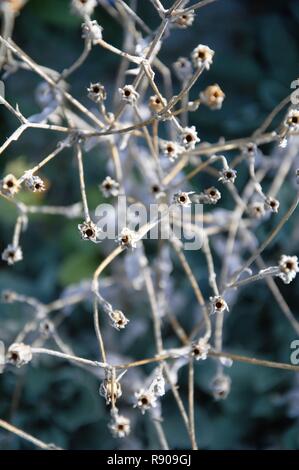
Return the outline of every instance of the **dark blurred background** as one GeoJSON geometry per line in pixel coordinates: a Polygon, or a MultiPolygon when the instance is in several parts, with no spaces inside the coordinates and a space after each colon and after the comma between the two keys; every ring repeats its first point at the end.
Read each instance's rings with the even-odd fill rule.
{"type": "MultiPolygon", "coordinates": [[[[250,135],[279,101],[290,93],[290,83],[299,76],[299,2],[290,0],[220,0],[200,10],[193,27],[185,31],[175,30],[165,42],[160,57],[168,64],[190,51],[199,43],[207,44],[216,51],[214,62],[209,72],[203,75],[191,96],[195,98],[200,89],[217,82],[227,94],[222,110],[214,112],[202,107],[190,119],[198,128],[202,140],[216,141],[222,136],[229,139],[250,135]]],[[[292,372],[267,369],[236,363],[228,372],[233,382],[231,395],[225,401],[215,402],[207,391],[212,372],[208,361],[198,366],[196,376],[196,411],[199,447],[210,449],[267,448],[299,449],[299,381],[292,372]]],[[[108,416],[104,402],[97,394],[99,381],[81,370],[60,361],[47,360],[34,367],[28,367],[19,371],[10,370],[0,377],[0,415],[42,439],[72,449],[106,449],[120,447],[121,443],[112,439],[106,427],[108,416]]],[[[48,216],[31,216],[29,229],[22,238],[24,261],[11,268],[0,262],[0,289],[9,289],[35,296],[45,303],[56,299],[67,285],[89,278],[103,256],[100,246],[81,242],[76,229],[78,221],[48,216]]],[[[261,284],[244,289],[228,319],[225,329],[225,349],[249,355],[289,362],[289,344],[296,336],[273,300],[270,292],[261,284]]],[[[30,0],[16,21],[14,40],[37,62],[60,71],[77,58],[82,48],[80,19],[70,14],[68,0],[30,0]]],[[[45,195],[21,194],[27,203],[62,205],[72,204],[80,199],[76,168],[71,153],[66,151],[44,169],[41,175],[49,181],[49,189],[45,195]]],[[[29,131],[0,158],[1,174],[13,173],[18,175],[48,154],[55,146],[59,137],[43,131],[29,131]]],[[[112,94],[119,58],[107,52],[94,50],[86,63],[70,80],[71,92],[88,106],[85,90],[89,83],[100,80],[112,94]]],[[[78,354],[93,358],[97,346],[91,342],[91,306],[82,304],[61,327],[61,334],[70,340],[78,354]]],[[[26,117],[39,111],[32,93],[40,81],[33,73],[21,72],[6,81],[6,97],[11,104],[17,103],[26,117]]],[[[86,172],[90,205],[94,208],[103,200],[97,186],[107,172],[105,168],[105,150],[97,147],[86,157],[86,172]]],[[[8,344],[28,318],[30,311],[21,305],[6,305],[0,304],[0,337],[8,344]]],[[[175,448],[185,448],[189,445],[173,402],[170,397],[163,404],[166,432],[175,448]]],[[[16,214],[6,202],[0,201],[0,243],[1,251],[10,241],[16,214]]],[[[104,27],[104,38],[113,44],[122,46],[122,29],[100,6],[95,16],[104,27]]],[[[146,418],[139,422],[132,447],[154,448],[158,445],[151,425],[146,418]]],[[[268,250],[266,258],[270,260],[288,248],[288,234],[292,232],[298,219],[296,214],[268,250]]],[[[153,28],[160,22],[149,0],[138,0],[138,13],[153,28]]],[[[152,346],[137,338],[134,344],[127,344],[127,357],[144,357],[152,353],[152,346]]],[[[298,320],[298,281],[281,290],[298,320]]],[[[0,449],[31,448],[28,444],[0,430],[0,449]]],[[[16,127],[16,122],[1,108],[1,143],[16,127]]],[[[290,189],[285,186],[280,195],[282,212],[289,206],[292,196],[290,189]]],[[[202,286],[207,289],[206,276],[199,263],[193,266],[202,286]]],[[[189,307],[194,299],[186,281],[179,284],[189,299],[185,307],[189,307]]],[[[180,389],[184,400],[187,396],[187,387],[183,384],[180,389]]],[[[267,234],[268,225],[261,232],[261,239],[267,234]]],[[[201,176],[193,184],[201,184],[201,176]]],[[[181,380],[186,384],[184,371],[181,380]]]]}

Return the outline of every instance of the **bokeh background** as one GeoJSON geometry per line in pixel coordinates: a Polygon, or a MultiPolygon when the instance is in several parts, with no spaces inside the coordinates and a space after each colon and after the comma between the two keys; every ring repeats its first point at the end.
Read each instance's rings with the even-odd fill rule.
{"type": "MultiPolygon", "coordinates": [[[[220,0],[200,10],[193,27],[185,31],[177,30],[165,41],[160,57],[169,64],[200,43],[207,44],[216,51],[214,63],[209,73],[202,75],[199,88],[217,82],[225,92],[226,98],[222,110],[216,113],[202,107],[192,115],[192,124],[196,125],[203,140],[216,141],[222,136],[229,139],[250,135],[279,101],[290,93],[290,83],[299,76],[299,2],[290,0],[220,0]]],[[[34,366],[15,370],[10,369],[0,376],[0,416],[46,441],[72,449],[154,448],[158,446],[154,430],[147,417],[136,421],[132,439],[125,443],[113,440],[107,429],[108,414],[103,399],[98,396],[99,379],[61,361],[43,359],[34,366]]],[[[209,360],[197,366],[195,395],[198,440],[200,448],[211,449],[268,448],[299,449],[299,379],[294,373],[236,363],[228,372],[232,379],[232,391],[226,401],[215,402],[207,390],[214,370],[213,362],[209,360]]],[[[81,242],[76,228],[78,221],[49,216],[31,216],[29,229],[22,238],[24,261],[11,268],[0,262],[0,289],[12,289],[48,302],[57,298],[66,287],[90,277],[104,255],[101,246],[81,242]]],[[[280,361],[289,362],[289,344],[296,336],[267,289],[261,283],[243,290],[225,325],[225,350],[280,361]]],[[[80,19],[70,14],[68,0],[30,0],[16,21],[14,40],[39,63],[61,71],[74,61],[82,49],[80,19]]],[[[62,205],[72,204],[80,199],[77,171],[71,153],[66,151],[41,172],[50,184],[46,195],[21,194],[27,203],[62,205]]],[[[0,158],[1,174],[13,173],[18,175],[48,154],[57,145],[57,136],[41,131],[29,131],[0,158]]],[[[90,82],[101,81],[111,95],[119,61],[117,57],[103,51],[93,51],[85,65],[70,78],[71,92],[89,106],[85,91],[90,82]]],[[[132,323],[136,319],[136,332],[122,344],[122,349],[127,357],[138,358],[153,354],[153,344],[144,342],[144,328],[151,328],[146,306],[136,293],[142,307],[139,311],[127,294],[110,286],[107,279],[109,294],[125,303],[120,305],[126,311],[132,311],[132,323]],[[139,314],[144,323],[137,323],[139,314]]],[[[92,333],[91,308],[88,302],[76,308],[61,327],[61,335],[69,340],[79,355],[95,357],[97,344],[90,340],[92,333]]],[[[39,112],[33,93],[40,81],[34,74],[22,71],[6,81],[6,96],[9,102],[18,103],[25,116],[39,112]]],[[[90,206],[95,207],[103,200],[97,186],[107,173],[105,149],[97,147],[86,156],[86,173],[90,206]]],[[[0,336],[7,345],[32,314],[22,305],[0,305],[0,336]]],[[[189,444],[172,398],[163,401],[166,433],[175,448],[188,448],[189,444]]],[[[272,260],[292,246],[292,254],[299,254],[295,235],[299,217],[295,215],[267,251],[266,259],[272,260]]],[[[16,214],[12,207],[0,200],[0,243],[1,251],[10,241],[16,214]]],[[[183,317],[184,311],[193,309],[193,295],[183,277],[177,280],[176,288],[180,319],[187,329],[191,327],[192,315],[189,320],[183,317]]],[[[96,17],[103,26],[105,39],[113,44],[122,46],[122,28],[99,6],[96,17]]],[[[150,26],[157,26],[160,22],[149,0],[137,0],[138,12],[150,26]]],[[[280,288],[298,320],[299,289],[297,279],[292,285],[280,288]]],[[[30,445],[0,430],[0,449],[29,449],[30,445]]],[[[0,125],[1,143],[15,129],[16,123],[2,106],[0,125]]],[[[286,183],[279,195],[282,213],[291,204],[293,188],[286,183]]],[[[193,263],[194,271],[204,289],[209,291],[199,252],[193,263]]],[[[119,333],[108,331],[107,336],[112,349],[117,348],[119,333]]],[[[187,397],[186,372],[179,373],[183,399],[187,397]]],[[[274,222],[270,221],[259,229],[262,240],[274,222]]],[[[171,345],[172,330],[166,327],[165,333],[171,345]]],[[[202,184],[201,176],[194,180],[195,187],[202,184]]],[[[272,152],[271,146],[263,147],[265,154],[272,152]]],[[[192,96],[196,97],[199,91],[196,86],[192,96]]]]}

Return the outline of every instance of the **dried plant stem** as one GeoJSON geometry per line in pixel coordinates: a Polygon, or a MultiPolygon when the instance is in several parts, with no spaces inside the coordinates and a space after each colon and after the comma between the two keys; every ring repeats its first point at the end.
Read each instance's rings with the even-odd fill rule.
{"type": "Polygon", "coordinates": [[[61,450],[61,449],[57,447],[50,444],[47,444],[42,441],[41,440],[36,438],[11,424],[1,419],[0,420],[0,427],[16,435],[42,449],[47,450],[61,450]]]}
{"type": "Polygon", "coordinates": [[[124,251],[124,248],[121,246],[119,246],[113,250],[110,254],[110,255],[106,257],[98,267],[94,273],[93,278],[93,286],[97,291],[97,285],[98,279],[101,274],[112,261],[124,251]]]}
{"type": "Polygon", "coordinates": [[[155,293],[155,289],[153,283],[149,267],[145,266],[143,269],[143,273],[145,285],[147,292],[151,308],[153,321],[154,326],[155,338],[157,353],[160,354],[163,350],[163,346],[161,328],[161,323],[158,306],[156,299],[155,293]]]}
{"type": "Polygon", "coordinates": [[[98,304],[98,300],[96,296],[94,298],[93,316],[94,320],[94,327],[100,350],[102,359],[105,363],[106,361],[106,355],[104,343],[103,338],[100,327],[99,319],[98,304]]]}
{"type": "MultiPolygon", "coordinates": [[[[278,362],[271,361],[255,358],[245,356],[226,352],[222,351],[209,351],[208,355],[215,358],[223,357],[231,359],[237,362],[242,362],[254,365],[257,365],[265,367],[274,368],[296,372],[299,372],[299,366],[278,362]]],[[[156,362],[165,361],[169,359],[173,359],[173,355],[166,352],[161,356],[144,359],[130,363],[116,365],[116,369],[128,369],[132,367],[137,367],[156,362]]]]}
{"type": "Polygon", "coordinates": [[[191,446],[193,437],[190,430],[190,425],[188,416],[181,398],[176,386],[173,382],[171,376],[168,364],[164,363],[163,367],[168,383],[169,383],[180,413],[191,441],[191,446]]]}
{"type": "Polygon", "coordinates": [[[156,419],[153,416],[152,421],[152,422],[156,430],[157,435],[161,446],[162,451],[163,450],[169,450],[169,446],[160,420],[156,419]]]}
{"type": "Polygon", "coordinates": [[[180,93],[171,100],[163,110],[159,112],[159,115],[163,115],[170,111],[177,103],[183,99],[185,95],[189,93],[189,92],[196,82],[204,70],[205,68],[204,66],[202,67],[197,69],[196,71],[183,88],[180,93]]]}
{"type": "Polygon", "coordinates": [[[92,286],[94,293],[95,291],[94,300],[93,311],[94,327],[100,350],[103,362],[106,362],[106,354],[102,335],[99,322],[98,301],[96,294],[98,290],[98,279],[101,274],[104,270],[123,250],[123,246],[118,246],[98,267],[93,276],[93,282],[92,286]]]}
{"type": "Polygon", "coordinates": [[[126,4],[124,0],[117,0],[117,4],[118,2],[124,9],[133,19],[138,25],[142,27],[142,28],[147,34],[151,34],[152,32],[151,30],[145,22],[137,15],[135,11],[131,9],[129,5],[126,4]]]}
{"type": "Polygon", "coordinates": [[[69,67],[62,72],[58,82],[63,79],[65,80],[67,78],[71,75],[78,69],[82,66],[88,57],[91,51],[92,46],[90,41],[88,40],[89,39],[85,40],[84,48],[81,54],[77,60],[69,67]]]}
{"type": "Polygon", "coordinates": [[[82,204],[81,202],[68,206],[45,206],[47,205],[39,206],[27,206],[26,208],[26,213],[37,214],[60,215],[71,219],[76,218],[81,218],[82,214],[82,204]]]}
{"type": "Polygon", "coordinates": [[[233,277],[231,281],[227,287],[230,287],[237,280],[239,275],[245,270],[250,267],[250,266],[257,258],[272,241],[287,222],[296,209],[298,205],[299,201],[299,193],[298,191],[291,205],[288,210],[276,226],[269,235],[260,246],[242,267],[233,277]]]}
{"type": "MultiPolygon", "coordinates": [[[[277,208],[268,198],[274,197],[282,190],[297,157],[299,116],[292,114],[296,111],[291,94],[279,102],[251,136],[226,141],[222,136],[218,141],[201,143],[189,117],[199,108],[219,109],[225,96],[222,90],[208,97],[218,85],[195,91],[195,85],[212,64],[214,52],[202,44],[191,52],[190,62],[176,61],[173,69],[181,85],[175,95],[171,68],[158,58],[166,40],[175,28],[184,28],[193,22],[197,10],[216,1],[212,0],[195,1],[175,0],[167,3],[163,0],[150,0],[157,25],[150,28],[140,15],[138,0],[92,1],[76,5],[73,0],[74,12],[82,17],[84,44],[74,61],[60,72],[35,62],[12,39],[16,13],[7,1],[1,8],[3,20],[0,41],[0,66],[4,70],[3,81],[20,71],[34,73],[42,82],[37,90],[38,113],[26,118],[17,105],[0,96],[0,102],[18,126],[0,147],[0,155],[21,139],[28,129],[57,132],[61,139],[53,151],[17,179],[11,172],[0,180],[0,195],[2,202],[9,202],[16,213],[13,240],[2,253],[2,259],[11,265],[22,259],[21,233],[31,221],[31,214],[59,215],[69,219],[85,219],[79,228],[83,238],[89,238],[83,229],[90,224],[91,240],[96,242],[107,234],[95,228],[87,198],[89,172],[84,173],[86,154],[99,146],[108,156],[108,161],[101,161],[115,180],[107,176],[100,187],[103,197],[110,198],[118,218],[117,247],[105,253],[91,279],[65,288],[60,297],[47,304],[35,298],[10,291],[3,293],[5,303],[23,303],[26,318],[4,358],[17,366],[30,362],[32,351],[34,364],[41,355],[60,359],[89,372],[97,379],[104,378],[100,391],[105,396],[110,420],[109,426],[115,438],[129,435],[130,421],[118,411],[120,394],[127,388],[120,383],[127,369],[142,367],[152,370],[148,378],[143,370],[136,371],[141,393],[149,393],[144,403],[136,392],[136,406],[146,411],[153,424],[162,450],[168,450],[169,446],[164,429],[162,412],[165,378],[167,383],[166,391],[171,391],[189,437],[192,449],[197,450],[195,410],[197,359],[203,359],[216,370],[214,378],[224,378],[224,359],[287,371],[299,372],[299,366],[241,355],[223,351],[224,322],[232,305],[227,290],[234,296],[243,288],[261,280],[265,282],[295,332],[299,334],[299,325],[273,278],[278,275],[286,282],[292,279],[298,270],[297,257],[284,255],[274,266],[266,266],[261,254],[281,231],[299,204],[299,190],[287,211],[258,246],[258,228],[267,218],[266,210],[277,208]],[[34,192],[46,187],[33,186],[31,177],[48,164],[66,148],[73,150],[77,162],[81,202],[68,206],[43,205],[44,194],[38,196],[35,205],[22,202],[23,189],[34,192]],[[138,333],[138,323],[135,331],[130,329],[129,318],[101,295],[102,274],[114,261],[116,268],[102,285],[119,304],[124,288],[135,293],[127,304],[135,309],[135,297],[147,296],[153,331],[149,341],[154,342],[155,356],[126,360],[121,345],[129,346],[138,333]],[[111,99],[102,82],[91,83],[87,91],[91,110],[74,97],[66,80],[84,65],[92,51],[98,54],[113,53],[119,60],[111,99]],[[81,303],[92,300],[94,338],[99,361],[77,356],[58,328],[81,303]],[[172,250],[176,254],[179,264],[194,293],[200,314],[193,325],[191,315],[180,320],[181,292],[176,293],[175,273],[172,250]],[[178,226],[202,242],[203,266],[207,268],[204,281],[200,284],[184,250],[186,246],[173,235],[178,226]],[[102,39],[103,29],[93,17],[93,9],[100,4],[124,30],[122,45],[117,47],[102,39]],[[157,242],[157,250],[144,250],[143,237],[167,217],[168,242],[157,242]],[[197,211],[187,220],[169,212],[171,202],[183,207],[199,203],[210,204],[205,216],[197,211]],[[141,212],[146,204],[151,216],[135,230],[128,214],[119,221],[121,209],[128,210],[132,202],[141,212]],[[194,180],[201,173],[221,183],[227,190],[231,207],[221,207],[225,197],[205,185],[206,179],[194,180]],[[188,367],[188,389],[179,392],[179,371],[188,367]],[[258,146],[279,142],[279,148],[268,158],[258,146]],[[278,127],[269,133],[273,121],[291,101],[289,109],[278,127]],[[100,310],[109,316],[110,326],[100,325],[100,310]],[[154,218],[151,212],[153,199],[158,209],[154,218]],[[54,343],[54,350],[44,347],[47,341],[54,343]],[[254,262],[258,269],[254,274],[249,268],[254,262]],[[166,325],[172,327],[172,337],[168,336],[166,325]],[[248,181],[243,188],[243,170],[248,181]],[[120,338],[128,333],[124,344],[120,338]],[[116,328],[107,334],[109,326],[116,328]]],[[[0,419],[0,426],[43,449],[54,448],[0,419]]],[[[22,390],[22,386],[15,388],[11,410],[16,411],[22,390]]]]}
{"type": "Polygon", "coordinates": [[[185,14],[193,10],[195,10],[203,7],[209,4],[213,3],[218,0],[202,0],[184,9],[181,13],[181,14],[185,14]]]}
{"type": "Polygon", "coordinates": [[[31,348],[32,353],[35,354],[41,354],[53,356],[64,359],[70,361],[77,362],[86,365],[94,367],[98,367],[106,369],[107,368],[107,364],[102,362],[94,361],[68,354],[67,354],[57,351],[44,348],[31,348]]]}
{"type": "Polygon", "coordinates": [[[206,257],[209,275],[209,282],[210,286],[212,289],[215,296],[219,296],[219,291],[216,279],[216,274],[212,255],[210,247],[209,240],[208,236],[206,234],[203,239],[203,251],[206,257]]]}
{"type": "Polygon", "coordinates": [[[120,157],[119,152],[117,146],[114,141],[110,141],[109,144],[112,158],[114,165],[115,170],[116,178],[119,183],[122,188],[123,186],[123,175],[120,157]]]}
{"type": "Polygon", "coordinates": [[[89,291],[88,293],[80,294],[80,293],[67,296],[68,297],[58,299],[46,305],[45,308],[48,313],[63,309],[65,307],[77,304],[83,301],[89,294],[89,291]]]}
{"type": "Polygon", "coordinates": [[[230,284],[230,288],[236,288],[241,287],[250,283],[265,279],[267,277],[272,277],[278,274],[279,272],[279,268],[277,267],[273,267],[272,270],[268,270],[265,272],[260,272],[255,275],[249,276],[246,278],[236,282],[234,284],[230,284]]]}
{"type": "Polygon", "coordinates": [[[265,132],[272,122],[279,112],[290,102],[291,96],[292,95],[289,95],[283,99],[271,112],[267,117],[259,128],[253,133],[253,137],[255,138],[265,132]]]}
{"type": "Polygon", "coordinates": [[[273,180],[269,190],[268,191],[268,196],[275,197],[278,193],[295,159],[298,153],[297,147],[296,146],[291,144],[292,137],[290,137],[289,149],[283,161],[283,164],[281,164],[273,180]]]}
{"type": "Polygon", "coordinates": [[[124,58],[140,66],[141,60],[139,57],[133,56],[130,54],[126,52],[122,51],[103,40],[100,40],[96,41],[96,44],[113,53],[119,55],[124,58]]]}
{"type": "Polygon", "coordinates": [[[248,357],[236,354],[228,353],[221,351],[222,352],[211,351],[208,356],[215,357],[223,357],[231,359],[234,361],[242,362],[254,365],[257,365],[266,367],[279,369],[293,371],[299,371],[299,366],[283,363],[265,360],[248,357]]]}
{"type": "Polygon", "coordinates": [[[163,182],[164,185],[168,185],[181,171],[186,165],[188,163],[189,159],[189,155],[186,153],[184,153],[180,158],[180,159],[178,162],[164,178],[162,182],[163,182]]]}
{"type": "MultiPolygon", "coordinates": [[[[45,158],[38,164],[31,169],[29,170],[30,174],[33,174],[40,170],[40,168],[41,168],[47,164],[54,158],[64,149],[64,145],[58,145],[56,149],[45,158]]],[[[21,183],[26,179],[26,175],[24,175],[19,179],[19,183],[21,183]]]]}
{"type": "MultiPolygon", "coordinates": [[[[216,153],[221,152],[228,151],[236,149],[240,149],[247,144],[252,143],[252,135],[251,137],[236,139],[211,145],[207,145],[201,144],[197,149],[190,152],[193,155],[212,155],[216,153]]],[[[259,145],[272,142],[279,140],[279,135],[275,132],[270,132],[261,135],[255,139],[255,144],[259,145]]]]}
{"type": "Polygon", "coordinates": [[[178,321],[175,316],[168,312],[167,313],[167,317],[173,329],[177,336],[184,345],[185,345],[189,344],[189,340],[188,336],[178,321]]]}
{"type": "Polygon", "coordinates": [[[198,449],[196,440],[195,427],[195,420],[194,399],[194,361],[192,355],[189,360],[189,369],[188,367],[189,372],[188,377],[188,392],[189,414],[190,432],[192,443],[192,447],[193,451],[198,449]]]}
{"type": "Polygon", "coordinates": [[[85,219],[86,222],[90,222],[90,215],[89,211],[85,185],[84,171],[82,157],[82,151],[81,147],[78,143],[76,146],[76,156],[78,164],[79,173],[80,187],[83,206],[84,215],[85,219]]]}
{"type": "Polygon", "coordinates": [[[172,245],[177,254],[183,268],[189,280],[192,287],[197,300],[202,309],[202,311],[205,322],[206,327],[205,338],[209,339],[211,335],[211,324],[209,316],[205,302],[202,293],[190,267],[187,261],[185,256],[180,248],[175,242],[172,242],[172,245]]]}
{"type": "Polygon", "coordinates": [[[12,244],[16,249],[19,245],[20,237],[22,229],[24,222],[24,216],[22,215],[20,215],[17,219],[15,226],[12,243],[12,244]]]}
{"type": "MultiPolygon", "coordinates": [[[[48,83],[56,88],[58,87],[54,80],[48,76],[45,72],[43,72],[42,68],[38,65],[31,59],[11,40],[8,43],[4,38],[0,36],[0,41],[22,60],[25,63],[48,83]]],[[[67,92],[59,88],[60,93],[74,106],[100,128],[104,128],[104,125],[99,119],[77,100],[74,98],[67,92]]]]}
{"type": "MultiPolygon", "coordinates": [[[[273,278],[271,277],[266,277],[265,280],[274,297],[276,300],[282,311],[294,329],[294,330],[299,336],[299,323],[294,316],[289,307],[287,303],[280,292],[280,291],[273,278]]],[[[261,269],[265,269],[266,267],[262,257],[258,255],[256,262],[260,268],[261,269]]]]}

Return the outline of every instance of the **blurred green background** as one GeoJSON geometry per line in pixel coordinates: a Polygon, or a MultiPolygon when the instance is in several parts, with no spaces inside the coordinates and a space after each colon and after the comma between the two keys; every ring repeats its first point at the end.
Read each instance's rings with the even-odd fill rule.
{"type": "MultiPolygon", "coordinates": [[[[200,89],[217,82],[225,92],[226,98],[222,111],[214,112],[201,107],[190,119],[198,128],[202,140],[215,141],[223,135],[228,139],[250,135],[279,101],[290,93],[290,83],[299,76],[299,1],[220,0],[200,11],[193,27],[185,31],[175,30],[165,43],[160,56],[168,64],[190,51],[199,43],[207,44],[216,51],[214,63],[210,71],[200,79],[200,89]]],[[[226,401],[215,402],[208,392],[208,385],[214,370],[214,364],[209,360],[196,368],[196,412],[199,448],[214,449],[263,448],[299,449],[299,381],[292,372],[267,369],[236,363],[228,372],[233,382],[231,394],[226,401]]],[[[108,416],[104,401],[98,394],[99,380],[61,361],[43,360],[35,367],[28,367],[17,371],[10,369],[0,377],[0,416],[46,441],[72,449],[113,449],[125,444],[112,439],[106,427],[108,416]]],[[[29,230],[22,237],[24,261],[11,268],[0,262],[0,287],[35,296],[45,303],[57,298],[66,286],[89,278],[104,255],[100,246],[81,242],[76,227],[79,221],[49,216],[31,216],[29,230]]],[[[262,283],[243,290],[227,321],[225,329],[225,350],[289,362],[289,344],[296,336],[262,283]]],[[[75,60],[82,49],[80,19],[69,14],[69,2],[65,0],[30,0],[16,21],[14,41],[39,63],[61,71],[75,60]]],[[[41,175],[51,183],[45,195],[22,195],[28,203],[62,205],[72,204],[80,199],[77,173],[71,152],[65,150],[55,161],[45,167],[41,175]]],[[[48,154],[55,146],[59,137],[40,131],[28,131],[0,157],[1,174],[13,173],[17,175],[48,154]]],[[[88,106],[85,90],[89,83],[100,80],[111,95],[119,61],[113,54],[95,50],[82,68],[72,76],[70,82],[71,92],[88,106]]],[[[89,340],[92,330],[90,304],[81,304],[61,327],[61,335],[69,339],[76,352],[87,357],[96,357],[96,344],[89,340]]],[[[39,111],[32,94],[40,81],[33,73],[21,72],[6,81],[6,97],[11,104],[17,103],[26,117],[39,111]]],[[[103,200],[97,186],[107,173],[105,150],[98,146],[86,156],[86,173],[90,206],[95,207],[103,200]]],[[[7,345],[30,316],[30,310],[20,306],[0,304],[0,335],[7,345]]],[[[168,394],[162,405],[166,432],[175,448],[187,448],[189,444],[172,398],[168,394]]],[[[158,444],[151,424],[146,417],[137,421],[130,446],[134,448],[155,448],[158,444]]],[[[10,205],[0,200],[0,241],[1,251],[10,241],[16,214],[10,205]]],[[[96,17],[104,27],[104,39],[121,47],[122,31],[118,24],[99,6],[96,17]]],[[[268,250],[266,259],[277,259],[277,253],[286,252],[288,245],[288,234],[293,233],[299,220],[296,214],[268,250]]],[[[134,358],[145,357],[153,353],[153,345],[140,338],[124,347],[126,356],[134,358]]],[[[150,26],[158,26],[159,20],[148,0],[138,0],[138,12],[150,26]]],[[[25,449],[30,445],[0,430],[0,449],[25,449]]],[[[281,289],[298,320],[298,281],[281,289]]],[[[1,143],[16,128],[16,122],[1,108],[1,143]]],[[[207,293],[208,285],[199,254],[193,265],[197,277],[207,293]]],[[[186,281],[182,279],[179,284],[185,296],[183,307],[192,307],[193,295],[186,281]]],[[[288,207],[293,196],[289,187],[284,187],[280,194],[282,213],[288,207]]],[[[188,397],[184,370],[180,377],[182,397],[188,397]]],[[[147,306],[143,305],[142,316],[149,329],[151,324],[147,317],[147,306]]],[[[260,229],[262,240],[271,226],[270,221],[260,229]]],[[[117,342],[119,332],[112,332],[110,343],[117,342]]],[[[197,85],[192,93],[193,98],[200,91],[197,85]]],[[[201,177],[197,177],[193,185],[201,185],[201,177]]],[[[183,317],[186,330],[192,326],[183,317]]],[[[166,328],[165,337],[171,337],[171,330],[166,328]]],[[[135,308],[132,324],[138,313],[135,308]]]]}

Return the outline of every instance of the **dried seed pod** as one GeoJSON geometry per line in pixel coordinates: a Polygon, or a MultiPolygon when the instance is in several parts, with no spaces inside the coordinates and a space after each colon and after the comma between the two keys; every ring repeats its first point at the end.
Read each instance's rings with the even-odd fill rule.
{"type": "Polygon", "coordinates": [[[194,10],[190,10],[189,12],[183,13],[179,16],[176,17],[172,24],[181,29],[185,29],[191,26],[192,26],[193,23],[195,19],[195,15],[194,10]]]}
{"type": "Polygon", "coordinates": [[[282,255],[279,262],[279,267],[280,271],[278,275],[276,275],[282,279],[285,284],[289,284],[292,280],[294,280],[296,276],[299,271],[298,258],[297,256],[292,256],[282,255]]]}
{"type": "Polygon", "coordinates": [[[132,248],[130,249],[136,248],[137,239],[137,235],[136,232],[133,231],[128,228],[124,227],[126,228],[123,228],[118,238],[118,242],[120,246],[122,246],[126,248],[132,248]]]}
{"type": "Polygon", "coordinates": [[[210,109],[215,110],[221,109],[225,96],[224,92],[221,89],[218,84],[214,84],[207,87],[204,91],[200,93],[200,98],[202,103],[208,106],[210,109]]]}
{"type": "Polygon", "coordinates": [[[170,141],[166,141],[168,142],[165,142],[161,145],[163,153],[168,157],[171,162],[175,161],[182,152],[184,149],[175,142],[170,141]]]}
{"type": "Polygon", "coordinates": [[[194,192],[185,192],[181,191],[173,195],[173,200],[175,203],[176,204],[180,206],[187,207],[191,205],[192,203],[192,202],[189,195],[192,194],[194,194],[194,192]]]}
{"type": "Polygon", "coordinates": [[[226,310],[227,311],[229,310],[228,306],[225,300],[220,296],[213,296],[215,297],[210,297],[210,301],[212,309],[212,313],[222,313],[226,310]]]}
{"type": "Polygon", "coordinates": [[[112,418],[108,425],[109,428],[114,438],[123,438],[129,435],[130,433],[130,420],[124,416],[123,415],[119,415],[118,412],[114,412],[116,413],[113,413],[112,418]]]}
{"type": "Polygon", "coordinates": [[[124,315],[122,311],[118,310],[111,310],[109,313],[110,321],[111,319],[111,324],[115,329],[119,330],[124,329],[129,322],[129,319],[124,315]]]}
{"type": "Polygon", "coordinates": [[[8,290],[4,290],[1,295],[1,301],[5,303],[14,303],[17,298],[17,294],[13,291],[8,290]]]}
{"type": "Polygon", "coordinates": [[[213,395],[216,400],[221,400],[226,399],[231,389],[231,380],[229,376],[222,374],[221,375],[217,375],[214,379],[211,384],[211,390],[213,395]]]}
{"type": "Polygon", "coordinates": [[[12,364],[19,368],[20,367],[28,363],[32,360],[32,356],[31,347],[28,345],[23,344],[25,343],[13,343],[8,349],[7,355],[6,358],[7,362],[12,364]]]}
{"type": "Polygon", "coordinates": [[[205,338],[200,338],[197,342],[193,343],[191,349],[191,353],[195,360],[203,360],[207,359],[208,353],[211,347],[211,346],[205,338]]]}
{"type": "Polygon", "coordinates": [[[167,103],[165,99],[164,98],[160,98],[158,95],[154,95],[149,98],[148,105],[151,111],[155,113],[157,113],[161,112],[166,105],[167,103]]]}
{"type": "Polygon", "coordinates": [[[91,41],[92,44],[94,44],[98,41],[102,40],[102,35],[103,29],[98,23],[96,20],[92,20],[82,24],[82,37],[83,39],[91,41]]]}
{"type": "Polygon", "coordinates": [[[267,197],[264,203],[264,206],[266,210],[270,210],[272,212],[276,213],[278,212],[280,203],[279,202],[277,199],[271,197],[267,197]]]}
{"type": "Polygon", "coordinates": [[[91,221],[85,221],[81,224],[78,225],[78,228],[81,234],[81,238],[84,240],[88,240],[93,242],[97,242],[100,231],[100,230],[95,223],[90,220],[91,221]]]}
{"type": "Polygon", "coordinates": [[[292,131],[297,131],[299,128],[299,110],[295,109],[291,109],[288,113],[285,120],[285,126],[292,131]]]}
{"type": "Polygon", "coordinates": [[[249,214],[252,218],[261,219],[265,214],[265,207],[263,202],[253,202],[253,203],[249,205],[248,210],[249,214]]]}
{"type": "Polygon", "coordinates": [[[106,404],[109,405],[112,401],[112,393],[113,393],[115,403],[122,395],[122,390],[120,382],[119,383],[116,379],[113,384],[113,382],[111,377],[108,373],[106,377],[104,380],[101,384],[99,392],[100,392],[100,395],[104,397],[106,401],[106,404]]]}
{"type": "Polygon", "coordinates": [[[131,104],[135,104],[139,96],[139,95],[135,89],[132,85],[126,85],[122,88],[119,88],[119,91],[123,101],[124,101],[131,104]]]}
{"type": "Polygon", "coordinates": [[[20,183],[19,183],[17,178],[12,174],[7,174],[0,182],[0,189],[2,193],[9,197],[12,197],[19,192],[20,188],[20,183]]]}
{"type": "Polygon", "coordinates": [[[118,196],[119,192],[119,188],[120,186],[118,182],[113,179],[109,176],[107,176],[103,181],[100,186],[100,189],[104,196],[107,198],[111,196],[115,196],[114,197],[118,196]]]}
{"type": "Polygon", "coordinates": [[[25,184],[28,189],[33,192],[42,192],[46,189],[44,181],[38,176],[37,176],[32,175],[25,179],[25,184]]]}
{"type": "Polygon", "coordinates": [[[189,79],[192,75],[193,71],[192,67],[192,63],[186,58],[185,57],[181,57],[173,64],[173,68],[179,80],[184,81],[189,79]]]}
{"type": "Polygon", "coordinates": [[[190,150],[194,149],[195,146],[200,140],[197,133],[195,126],[191,126],[193,127],[185,127],[182,131],[180,135],[180,140],[181,144],[186,148],[184,149],[190,150]]]}
{"type": "Polygon", "coordinates": [[[135,405],[133,406],[139,408],[142,414],[143,414],[148,410],[157,406],[157,398],[155,394],[151,391],[143,389],[141,389],[141,390],[135,393],[136,401],[135,405]]]}
{"type": "Polygon", "coordinates": [[[107,94],[104,86],[98,82],[96,83],[91,83],[88,89],[87,88],[89,98],[96,103],[101,103],[106,100],[107,96],[107,94]]]}
{"type": "Polygon", "coordinates": [[[23,257],[23,255],[22,250],[20,246],[15,246],[11,244],[9,244],[2,253],[2,260],[7,262],[8,265],[12,265],[20,261],[22,261],[23,257]]]}
{"type": "Polygon", "coordinates": [[[221,198],[221,194],[219,190],[213,186],[212,187],[205,189],[203,193],[199,194],[199,201],[205,204],[210,204],[215,205],[221,198]]]}
{"type": "Polygon", "coordinates": [[[213,61],[213,57],[215,52],[207,46],[200,44],[193,51],[191,55],[192,61],[195,68],[199,68],[203,66],[204,66],[208,71],[213,61]]]}
{"type": "Polygon", "coordinates": [[[230,183],[234,183],[237,175],[237,171],[231,168],[223,168],[219,173],[220,176],[218,180],[225,184],[230,183]]]}

